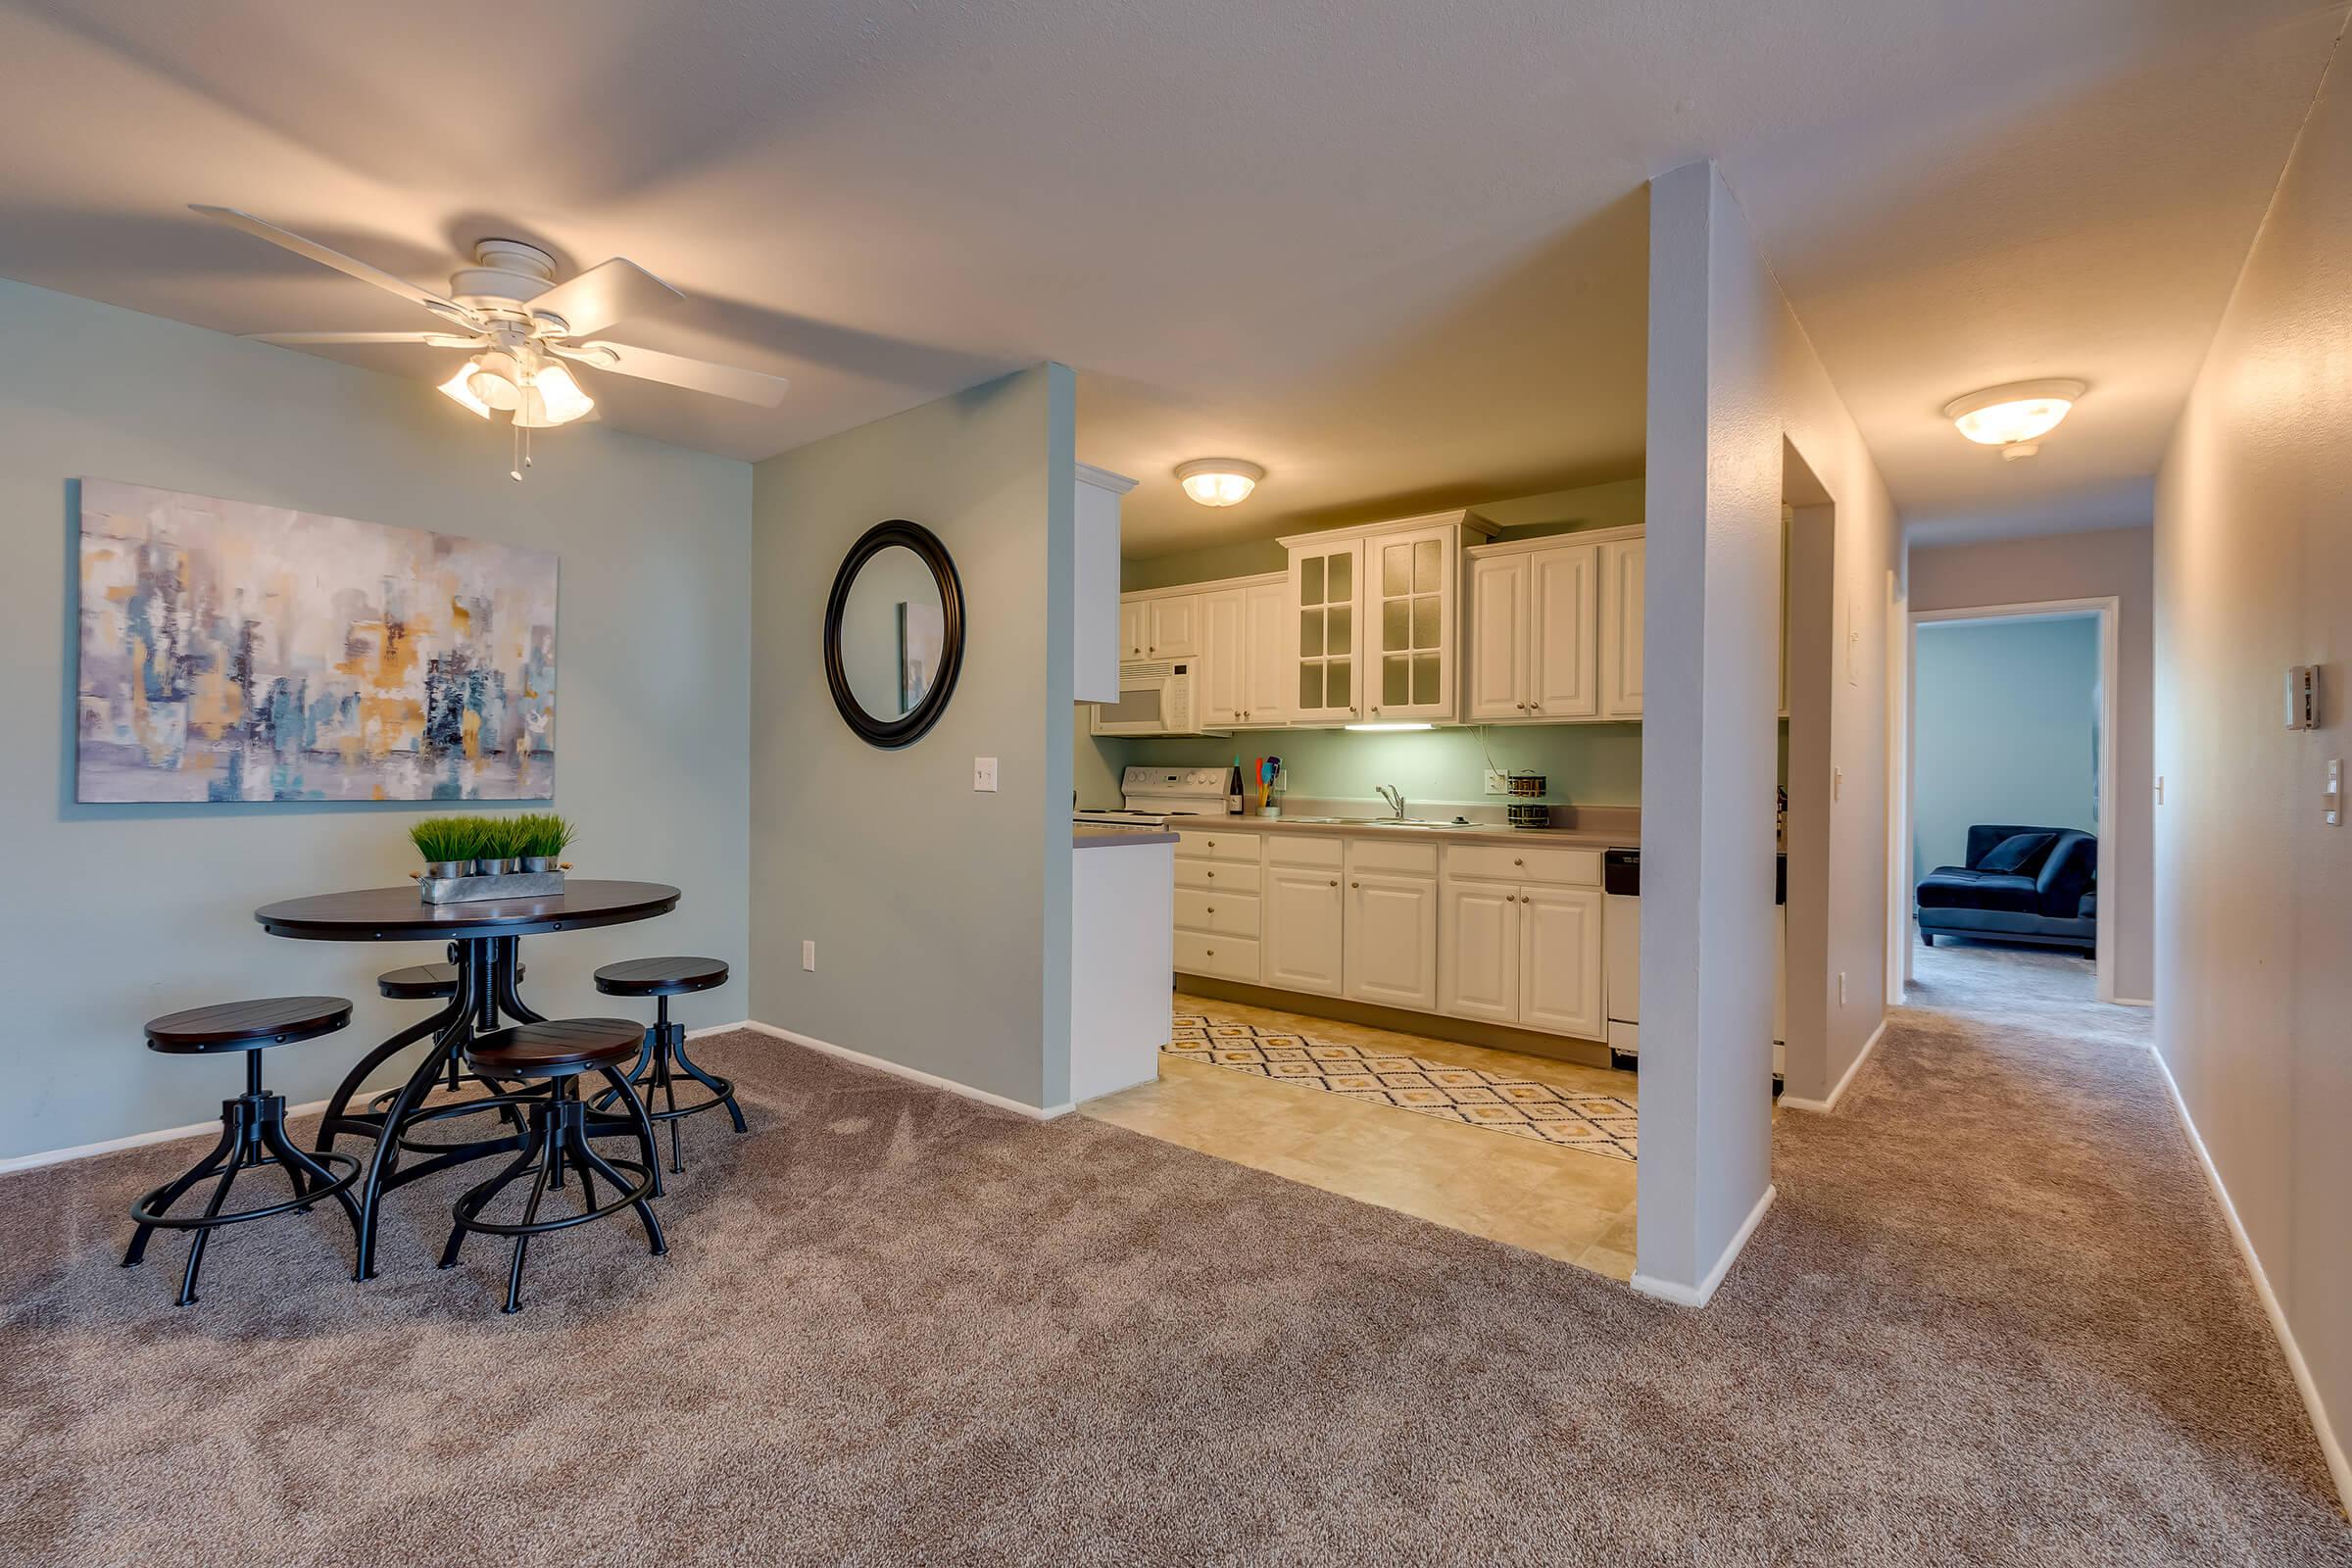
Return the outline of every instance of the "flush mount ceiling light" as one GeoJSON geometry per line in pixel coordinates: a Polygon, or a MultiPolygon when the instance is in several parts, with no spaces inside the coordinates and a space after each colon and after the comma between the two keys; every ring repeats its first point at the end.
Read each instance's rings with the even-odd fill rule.
{"type": "Polygon", "coordinates": [[[2037,439],[2057,426],[2086,390],[2083,382],[2073,379],[2045,379],[2005,384],[1973,392],[1946,405],[1942,412],[1970,442],[2000,447],[2005,460],[2014,461],[2032,456],[2038,450],[2037,439]]]}
{"type": "Polygon", "coordinates": [[[1199,504],[1214,508],[1229,507],[1247,499],[1266,472],[1262,466],[1243,460],[1227,458],[1204,458],[1180,464],[1174,471],[1188,495],[1199,504]]]}

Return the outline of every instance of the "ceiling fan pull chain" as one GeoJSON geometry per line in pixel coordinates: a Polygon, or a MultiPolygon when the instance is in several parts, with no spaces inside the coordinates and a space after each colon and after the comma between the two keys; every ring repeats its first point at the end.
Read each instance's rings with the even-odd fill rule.
{"type": "Polygon", "coordinates": [[[519,483],[522,479],[520,456],[522,433],[522,426],[516,425],[511,427],[513,433],[514,453],[510,470],[510,479],[519,483]]]}

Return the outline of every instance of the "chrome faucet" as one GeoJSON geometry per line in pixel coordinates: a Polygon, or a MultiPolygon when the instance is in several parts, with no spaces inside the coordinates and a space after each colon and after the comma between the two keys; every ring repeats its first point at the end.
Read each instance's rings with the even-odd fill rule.
{"type": "Polygon", "coordinates": [[[1376,791],[1391,808],[1393,819],[1401,821],[1405,818],[1406,802],[1400,790],[1391,785],[1376,786],[1376,791]]]}

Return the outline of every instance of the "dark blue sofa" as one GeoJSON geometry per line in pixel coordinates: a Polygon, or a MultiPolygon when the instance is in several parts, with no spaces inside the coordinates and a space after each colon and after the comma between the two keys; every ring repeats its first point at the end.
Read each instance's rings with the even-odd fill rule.
{"type": "Polygon", "coordinates": [[[1931,947],[1938,933],[2096,951],[2096,838],[2079,830],[1981,824],[1969,827],[1966,866],[1939,866],[1917,884],[1916,918],[1923,938],[1931,947]],[[1999,845],[2016,834],[2053,834],[2046,851],[2013,870],[1988,869],[1983,864],[1999,845]]]}

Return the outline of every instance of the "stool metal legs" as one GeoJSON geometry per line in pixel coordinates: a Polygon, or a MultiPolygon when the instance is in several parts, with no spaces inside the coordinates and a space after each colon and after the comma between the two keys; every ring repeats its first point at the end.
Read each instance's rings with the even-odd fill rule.
{"type": "MultiPolygon", "coordinates": [[[[439,1263],[443,1269],[456,1266],[466,1235],[472,1231],[514,1237],[504,1313],[520,1311],[519,1282],[530,1239],[633,1207],[644,1228],[652,1254],[665,1254],[666,1243],[648,1199],[658,1195],[658,1158],[649,1112],[624,1074],[611,1069],[599,1069],[611,1087],[600,1100],[619,1099],[629,1107],[625,1124],[635,1132],[643,1161],[608,1160],[591,1144],[592,1113],[578,1096],[576,1075],[553,1079],[551,1097],[528,1104],[529,1131],[519,1154],[498,1174],[468,1190],[455,1204],[452,1230],[439,1263]],[[520,1221],[501,1224],[480,1218],[483,1210],[509,1186],[527,1174],[532,1181],[520,1221]],[[566,1163],[572,1166],[580,1181],[582,1202],[578,1212],[552,1219],[540,1220],[541,1205],[550,1189],[563,1187],[566,1163]],[[618,1195],[601,1205],[594,1178],[601,1175],[618,1195]]],[[[616,1122],[622,1118],[594,1117],[594,1122],[616,1122]]]]}
{"type": "MultiPolygon", "coordinates": [[[[737,1102],[731,1081],[711,1075],[689,1057],[685,1049],[685,1027],[669,1018],[669,998],[659,997],[657,1021],[647,1031],[644,1047],[628,1077],[647,1102],[652,1120],[668,1123],[671,1147],[670,1172],[683,1173],[679,1121],[686,1117],[723,1104],[738,1135],[747,1132],[748,1126],[737,1102]],[[681,1106],[677,1102],[677,1082],[681,1075],[707,1089],[710,1098],[681,1106]]],[[[596,1101],[596,1108],[603,1109],[615,1098],[609,1090],[596,1101]]]]}
{"type": "Polygon", "coordinates": [[[332,1196],[352,1223],[356,1248],[362,1214],[348,1191],[360,1175],[361,1163],[349,1154],[302,1152],[286,1135],[284,1099],[262,1088],[259,1051],[246,1052],[246,1094],[222,1102],[223,1135],[212,1151],[186,1173],[154,1189],[130,1206],[136,1229],[122,1258],[122,1267],[139,1266],[156,1228],[193,1231],[177,1301],[182,1306],[195,1303],[198,1275],[211,1233],[219,1228],[295,1210],[308,1211],[316,1200],[332,1196]],[[289,1200],[236,1212],[222,1212],[239,1172],[268,1164],[282,1169],[295,1195],[289,1200]],[[167,1211],[192,1189],[217,1175],[218,1180],[200,1216],[172,1216],[167,1211]]]}

